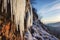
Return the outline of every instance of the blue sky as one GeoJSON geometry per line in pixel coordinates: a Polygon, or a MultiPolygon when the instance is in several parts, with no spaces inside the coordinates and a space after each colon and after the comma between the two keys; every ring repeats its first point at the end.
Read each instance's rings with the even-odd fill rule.
{"type": "Polygon", "coordinates": [[[42,16],[41,22],[42,21],[44,23],[49,23],[60,22],[60,0],[35,0],[36,4],[32,5],[37,9],[37,13],[38,13],[40,19],[40,16],[42,16]]]}

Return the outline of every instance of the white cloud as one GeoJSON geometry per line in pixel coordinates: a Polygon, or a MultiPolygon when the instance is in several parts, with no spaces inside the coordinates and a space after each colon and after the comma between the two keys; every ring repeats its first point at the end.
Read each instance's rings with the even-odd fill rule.
{"type": "Polygon", "coordinates": [[[56,9],[60,9],[60,1],[58,0],[59,1],[55,1],[46,5],[45,5],[40,9],[39,13],[45,13],[56,9]]]}
{"type": "Polygon", "coordinates": [[[58,4],[53,5],[49,10],[48,12],[55,10],[60,9],[60,3],[56,3],[58,4]]]}
{"type": "Polygon", "coordinates": [[[42,16],[43,16],[42,20],[44,23],[57,22],[60,21],[60,0],[54,2],[44,6],[45,6],[41,8],[39,13],[41,13],[42,16]],[[44,17],[44,16],[46,16],[44,17]],[[47,17],[45,18],[45,17],[47,17]],[[56,18],[58,18],[56,19],[56,18]],[[54,14],[54,15],[53,15],[54,14]],[[52,17],[51,17],[52,16],[52,17]]]}
{"type": "Polygon", "coordinates": [[[57,16],[57,15],[54,17],[46,18],[42,18],[41,22],[42,21],[44,23],[50,23],[59,22],[60,20],[60,15],[57,16]]]}

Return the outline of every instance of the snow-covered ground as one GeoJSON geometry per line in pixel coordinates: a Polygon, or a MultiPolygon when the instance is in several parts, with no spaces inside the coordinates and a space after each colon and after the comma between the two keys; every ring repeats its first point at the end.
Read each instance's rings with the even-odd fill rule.
{"type": "Polygon", "coordinates": [[[29,31],[25,33],[25,39],[28,40],[60,40],[54,36],[50,34],[46,31],[45,31],[41,25],[40,25],[38,20],[34,20],[36,21],[33,21],[33,26],[27,30],[29,31]]]}

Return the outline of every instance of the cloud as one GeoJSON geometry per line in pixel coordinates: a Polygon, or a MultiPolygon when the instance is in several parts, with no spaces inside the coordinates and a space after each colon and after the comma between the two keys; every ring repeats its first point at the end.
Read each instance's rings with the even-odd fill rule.
{"type": "Polygon", "coordinates": [[[40,9],[39,13],[46,13],[53,10],[58,9],[60,9],[60,1],[58,0],[59,1],[55,1],[46,5],[45,5],[40,9]]]}
{"type": "Polygon", "coordinates": [[[55,1],[46,5],[40,9],[39,13],[43,16],[42,21],[45,23],[56,22],[60,21],[60,0],[56,0],[58,1],[55,1]],[[57,18],[57,19],[56,20],[56,18],[57,18]]]}
{"type": "Polygon", "coordinates": [[[41,21],[46,24],[48,23],[52,23],[59,22],[60,20],[60,15],[57,16],[57,15],[54,17],[46,18],[42,18],[42,20],[41,21]]]}

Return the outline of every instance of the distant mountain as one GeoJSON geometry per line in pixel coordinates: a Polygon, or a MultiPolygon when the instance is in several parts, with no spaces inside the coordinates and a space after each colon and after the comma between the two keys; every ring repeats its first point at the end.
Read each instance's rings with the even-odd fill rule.
{"type": "Polygon", "coordinates": [[[50,32],[51,33],[59,37],[60,39],[60,22],[55,22],[57,23],[52,23],[46,24],[46,26],[50,32]]]}
{"type": "Polygon", "coordinates": [[[48,26],[56,27],[60,27],[60,22],[55,22],[57,23],[53,23],[45,24],[48,26]]]}

